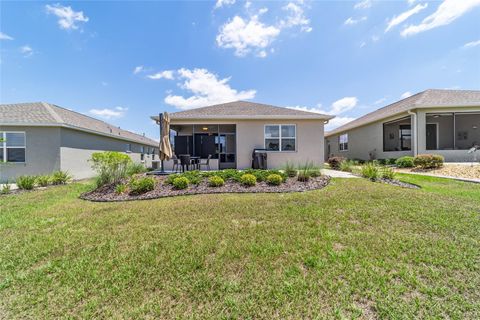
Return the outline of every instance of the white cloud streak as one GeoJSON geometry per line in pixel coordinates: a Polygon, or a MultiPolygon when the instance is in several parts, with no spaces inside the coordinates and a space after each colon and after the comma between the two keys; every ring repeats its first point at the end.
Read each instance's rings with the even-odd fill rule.
{"type": "Polygon", "coordinates": [[[137,74],[145,70],[144,67],[145,66],[140,65],[142,66],[138,66],[134,68],[133,73],[133,74],[137,74]]]}
{"type": "Polygon", "coordinates": [[[28,45],[23,45],[25,46],[20,47],[20,51],[23,55],[25,57],[29,57],[33,55],[34,54],[34,50],[28,45]]]}
{"type": "Polygon", "coordinates": [[[444,0],[439,6],[436,11],[424,19],[420,24],[416,25],[411,25],[402,30],[401,34],[404,38],[410,36],[429,30],[442,26],[447,25],[451,23],[469,11],[476,7],[480,5],[480,0],[444,0]]]}
{"type": "Polygon", "coordinates": [[[370,0],[364,0],[359,2],[354,5],[354,9],[366,9],[371,7],[372,5],[372,1],[370,0]]]}
{"type": "Polygon", "coordinates": [[[428,4],[426,3],[424,4],[419,4],[413,8],[409,10],[404,12],[397,16],[395,16],[391,19],[389,21],[385,30],[385,33],[389,31],[392,28],[402,23],[407,20],[407,19],[413,15],[418,13],[424,9],[427,8],[428,4]]]}
{"type": "Polygon", "coordinates": [[[349,18],[345,20],[344,24],[347,25],[354,25],[367,20],[367,18],[368,17],[364,16],[357,19],[352,18],[354,17],[349,17],[349,18]]]}
{"type": "Polygon", "coordinates": [[[186,110],[211,105],[227,102],[241,100],[246,100],[254,98],[257,90],[238,91],[230,87],[229,82],[230,78],[219,79],[217,75],[212,73],[206,69],[195,69],[191,70],[183,68],[177,71],[178,77],[184,81],[178,84],[184,90],[189,91],[192,95],[188,97],[170,94],[163,100],[168,104],[182,110],[186,110]]]}
{"type": "Polygon", "coordinates": [[[107,108],[101,109],[93,109],[89,110],[89,113],[98,117],[106,119],[119,118],[123,117],[128,109],[129,108],[120,107],[116,107],[112,109],[107,108]]]}
{"type": "Polygon", "coordinates": [[[214,8],[214,9],[218,9],[224,6],[229,6],[235,4],[236,1],[234,0],[217,0],[215,5],[214,8]]]}
{"type": "Polygon", "coordinates": [[[413,95],[412,94],[410,91],[408,91],[404,92],[401,96],[401,99],[404,99],[409,97],[413,95]]]}
{"type": "Polygon", "coordinates": [[[480,40],[476,40],[478,41],[472,41],[467,43],[462,47],[465,48],[470,48],[475,47],[480,45],[480,40]]]}
{"type": "Polygon", "coordinates": [[[158,72],[154,74],[148,75],[147,74],[147,78],[154,80],[163,79],[167,79],[171,80],[174,79],[174,71],[172,70],[166,70],[164,71],[158,72]]]}
{"type": "Polygon", "coordinates": [[[73,10],[70,6],[63,6],[59,4],[55,4],[53,5],[46,5],[45,7],[48,14],[53,14],[59,18],[58,23],[61,29],[69,30],[74,29],[79,29],[78,23],[85,23],[89,21],[89,18],[84,15],[82,10],[77,12],[73,10]]]}
{"type": "Polygon", "coordinates": [[[0,40],[14,40],[14,38],[2,32],[0,32],[0,40]]]}

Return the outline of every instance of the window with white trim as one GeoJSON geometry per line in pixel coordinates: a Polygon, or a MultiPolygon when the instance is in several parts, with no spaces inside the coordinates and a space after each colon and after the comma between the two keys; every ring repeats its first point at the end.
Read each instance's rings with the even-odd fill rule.
{"type": "Polygon", "coordinates": [[[296,151],[296,125],[265,125],[264,139],[265,147],[268,151],[296,151]]]}
{"type": "Polygon", "coordinates": [[[25,163],[26,151],[25,132],[0,132],[0,162],[8,162],[25,163]]]}
{"type": "Polygon", "coordinates": [[[339,136],[339,150],[342,151],[347,151],[348,149],[348,134],[343,134],[339,136]]]}
{"type": "Polygon", "coordinates": [[[131,145],[132,144],[128,143],[126,145],[126,151],[127,153],[131,153],[132,150],[131,145]]]}

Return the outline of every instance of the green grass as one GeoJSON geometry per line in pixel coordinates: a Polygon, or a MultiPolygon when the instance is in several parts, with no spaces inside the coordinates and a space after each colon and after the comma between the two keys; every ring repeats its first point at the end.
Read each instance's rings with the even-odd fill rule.
{"type": "Polygon", "coordinates": [[[421,190],[405,189],[360,179],[334,179],[326,189],[304,193],[203,195],[121,203],[93,203],[76,199],[89,185],[74,184],[21,194],[0,197],[0,318],[154,318],[263,319],[334,318],[435,318],[472,319],[480,317],[480,222],[480,187],[429,177],[401,177],[425,187],[421,190]]]}

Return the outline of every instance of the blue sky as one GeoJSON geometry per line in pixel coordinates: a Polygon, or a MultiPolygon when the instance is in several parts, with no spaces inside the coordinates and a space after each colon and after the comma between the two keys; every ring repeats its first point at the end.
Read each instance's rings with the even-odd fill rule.
{"type": "Polygon", "coordinates": [[[480,0],[410,1],[305,1],[265,2],[224,0],[171,2],[156,1],[52,2],[1,2],[0,65],[0,103],[46,101],[96,117],[124,128],[158,138],[158,129],[148,117],[162,111],[172,112],[215,103],[242,99],[333,114],[337,116],[328,129],[411,94],[430,88],[480,89],[480,0]]]}

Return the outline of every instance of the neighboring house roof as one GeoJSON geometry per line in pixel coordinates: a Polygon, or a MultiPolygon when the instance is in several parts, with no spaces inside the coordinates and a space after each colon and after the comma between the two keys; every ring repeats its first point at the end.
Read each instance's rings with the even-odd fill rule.
{"type": "MultiPolygon", "coordinates": [[[[299,110],[246,101],[236,101],[234,102],[230,102],[183,111],[172,113],[170,115],[171,120],[183,120],[206,119],[212,120],[221,119],[315,119],[328,120],[334,117],[332,116],[299,110]]],[[[158,116],[152,116],[152,119],[158,120],[158,116]]]]}
{"type": "Polygon", "coordinates": [[[448,107],[480,106],[480,91],[476,90],[447,90],[429,89],[406,98],[367,114],[333,130],[325,133],[326,137],[353,129],[358,127],[406,112],[410,110],[421,108],[448,107]]]}
{"type": "Polygon", "coordinates": [[[86,132],[108,136],[114,138],[151,146],[158,146],[158,142],[141,135],[124,130],[100,120],[69,110],[52,104],[40,102],[31,103],[5,104],[0,105],[0,125],[21,126],[54,126],[63,127],[86,132]]]}

